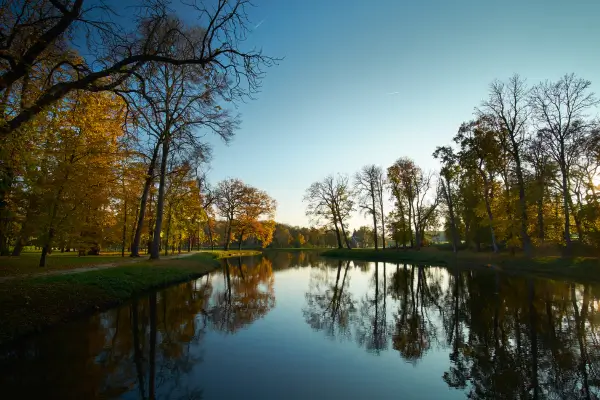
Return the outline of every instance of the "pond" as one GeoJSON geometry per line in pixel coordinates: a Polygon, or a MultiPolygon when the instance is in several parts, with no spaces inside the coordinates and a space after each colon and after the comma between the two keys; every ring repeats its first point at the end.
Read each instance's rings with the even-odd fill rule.
{"type": "Polygon", "coordinates": [[[489,270],[461,271],[429,266],[330,260],[308,253],[275,253],[261,257],[227,260],[222,269],[198,280],[170,287],[115,309],[57,327],[0,351],[0,381],[3,398],[93,399],[98,398],[144,399],[452,399],[566,399],[595,398],[600,391],[599,286],[504,275],[489,270]]]}

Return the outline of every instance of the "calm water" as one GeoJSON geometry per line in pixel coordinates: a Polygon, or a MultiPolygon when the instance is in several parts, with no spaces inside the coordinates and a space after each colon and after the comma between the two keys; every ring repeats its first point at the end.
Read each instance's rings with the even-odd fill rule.
{"type": "Polygon", "coordinates": [[[592,398],[600,392],[600,366],[598,298],[600,287],[554,281],[511,277],[485,271],[458,272],[422,266],[330,261],[308,253],[279,253],[273,256],[229,261],[222,270],[198,280],[166,289],[127,305],[54,329],[0,353],[0,398],[241,399],[460,399],[468,397],[478,399],[569,399],[592,398]]]}

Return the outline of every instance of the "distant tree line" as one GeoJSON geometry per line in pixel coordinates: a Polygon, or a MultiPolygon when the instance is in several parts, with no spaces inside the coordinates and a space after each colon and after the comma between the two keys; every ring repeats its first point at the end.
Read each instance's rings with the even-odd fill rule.
{"type": "Polygon", "coordinates": [[[501,249],[520,250],[530,256],[535,248],[559,246],[566,255],[573,254],[575,244],[581,249],[600,247],[600,207],[598,169],[600,165],[600,125],[597,115],[598,100],[591,90],[591,82],[570,73],[555,81],[546,81],[530,86],[517,74],[505,81],[494,81],[490,86],[488,96],[475,110],[473,119],[460,125],[450,145],[437,147],[432,156],[442,164],[439,171],[425,171],[409,158],[401,157],[384,172],[380,167],[369,165],[362,168],[352,180],[346,175],[330,175],[307,188],[304,199],[307,204],[307,214],[315,224],[338,232],[337,248],[352,247],[344,232],[348,230],[348,219],[353,212],[359,211],[372,220],[371,232],[374,247],[385,246],[386,238],[392,239],[397,246],[419,248],[425,244],[425,232],[442,225],[454,252],[463,246],[479,250],[486,248],[498,253],[501,249]],[[392,209],[385,213],[383,198],[392,199],[392,209]]]}

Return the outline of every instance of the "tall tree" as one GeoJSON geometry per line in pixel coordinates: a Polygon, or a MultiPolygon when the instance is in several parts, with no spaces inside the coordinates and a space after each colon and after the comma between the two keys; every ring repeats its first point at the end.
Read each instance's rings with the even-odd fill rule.
{"type": "MultiPolygon", "coordinates": [[[[158,258],[163,217],[165,182],[170,151],[178,148],[187,150],[195,157],[205,160],[209,157],[209,149],[201,140],[202,136],[196,128],[206,127],[227,142],[233,135],[238,123],[237,119],[219,106],[217,101],[225,95],[223,91],[224,87],[220,77],[211,76],[209,72],[200,70],[193,66],[176,66],[164,64],[156,68],[147,68],[141,72],[147,75],[135,89],[124,90],[124,95],[133,106],[138,117],[154,142],[149,160],[148,171],[140,202],[138,224],[131,255],[137,257],[149,187],[153,183],[156,163],[160,165],[156,215],[151,253],[151,258],[158,258]],[[159,151],[161,157],[158,161],[159,151]]],[[[182,46],[176,42],[172,46],[182,46]]]]}
{"type": "Polygon", "coordinates": [[[224,249],[228,251],[235,222],[239,217],[242,212],[242,209],[244,205],[244,197],[246,193],[246,186],[240,179],[227,179],[218,183],[216,189],[216,198],[215,205],[218,213],[226,222],[224,249]]]}
{"type": "Polygon", "coordinates": [[[408,217],[407,222],[411,239],[411,245],[418,249],[422,246],[424,238],[425,230],[432,225],[435,220],[435,213],[438,203],[440,197],[436,194],[432,194],[432,190],[434,190],[433,173],[426,173],[409,158],[399,158],[392,166],[388,168],[388,179],[391,183],[392,187],[392,192],[395,198],[398,211],[406,212],[408,217]],[[414,229],[414,243],[412,238],[414,229]]]}
{"type": "Polygon", "coordinates": [[[570,177],[571,167],[584,150],[585,137],[589,132],[589,122],[585,121],[586,113],[594,106],[598,104],[598,100],[590,90],[591,82],[577,77],[573,74],[567,74],[556,82],[544,81],[533,87],[530,96],[530,102],[544,146],[559,168],[561,176],[560,184],[563,200],[564,228],[564,237],[567,254],[572,253],[572,246],[570,226],[570,215],[574,211],[570,209],[571,198],[570,177]]]}
{"type": "Polygon", "coordinates": [[[498,252],[497,236],[495,227],[496,223],[492,207],[495,197],[495,185],[494,181],[498,173],[501,156],[501,147],[497,132],[490,126],[489,119],[481,116],[478,120],[462,124],[453,140],[461,147],[458,155],[461,166],[465,167],[465,172],[476,171],[475,174],[479,179],[475,180],[481,183],[486,214],[489,226],[491,243],[494,252],[498,252]]]}
{"type": "Polygon", "coordinates": [[[274,217],[276,206],[276,201],[265,192],[256,188],[249,186],[245,186],[240,209],[237,219],[234,224],[233,235],[237,238],[239,249],[241,249],[242,242],[247,239],[253,237],[261,241],[264,246],[268,245],[272,240],[274,228],[274,217]]]}
{"type": "Polygon", "coordinates": [[[484,101],[479,112],[480,116],[492,115],[499,128],[500,140],[503,147],[510,155],[514,163],[514,172],[516,176],[519,196],[520,220],[521,226],[520,233],[523,250],[528,257],[532,255],[532,246],[528,231],[528,221],[523,162],[523,152],[527,137],[527,125],[530,115],[530,109],[528,105],[529,90],[524,79],[516,74],[509,78],[507,82],[495,81],[490,85],[488,100],[484,101]]]}
{"type": "Polygon", "coordinates": [[[376,175],[376,191],[378,200],[378,204],[381,226],[382,248],[385,249],[386,247],[386,226],[384,204],[384,196],[386,191],[387,183],[384,170],[377,166],[376,175]]]}
{"type": "Polygon", "coordinates": [[[401,221],[402,228],[408,230],[408,238],[412,248],[414,245],[414,240],[412,228],[413,212],[412,206],[414,199],[414,183],[411,177],[416,166],[413,161],[406,157],[397,160],[393,165],[388,168],[387,173],[388,181],[390,185],[393,197],[395,201],[396,209],[401,221]]]}
{"type": "Polygon", "coordinates": [[[338,248],[343,248],[343,242],[349,249],[351,246],[346,231],[347,221],[351,212],[354,210],[354,203],[352,199],[352,192],[349,183],[349,178],[344,175],[329,175],[321,181],[313,183],[305,192],[304,200],[307,204],[306,214],[317,224],[323,223],[329,229],[334,229],[337,238],[338,248]]]}
{"type": "Polygon", "coordinates": [[[375,250],[378,250],[378,220],[382,217],[379,204],[380,198],[380,184],[382,172],[380,168],[374,165],[367,165],[355,174],[355,191],[358,197],[358,206],[366,215],[370,215],[372,217],[373,225],[373,237],[375,250]]]}
{"type": "Polygon", "coordinates": [[[451,147],[447,146],[442,147],[438,146],[433,154],[433,158],[440,159],[442,166],[440,171],[441,183],[441,192],[448,211],[449,221],[452,238],[453,252],[457,252],[459,241],[457,223],[457,217],[455,213],[455,192],[454,188],[456,179],[458,175],[457,157],[451,147]]]}

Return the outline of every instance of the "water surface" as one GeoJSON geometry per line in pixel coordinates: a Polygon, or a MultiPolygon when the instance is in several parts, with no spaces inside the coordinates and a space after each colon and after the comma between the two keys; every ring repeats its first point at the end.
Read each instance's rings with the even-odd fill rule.
{"type": "Polygon", "coordinates": [[[600,287],[575,283],[509,276],[490,271],[456,271],[421,265],[335,261],[321,258],[312,253],[277,253],[262,257],[228,260],[220,271],[197,280],[172,287],[135,300],[130,304],[52,329],[0,351],[0,398],[38,398],[81,399],[106,398],[137,399],[392,399],[569,399],[592,398],[600,392],[600,368],[598,295],[600,287]]]}

